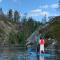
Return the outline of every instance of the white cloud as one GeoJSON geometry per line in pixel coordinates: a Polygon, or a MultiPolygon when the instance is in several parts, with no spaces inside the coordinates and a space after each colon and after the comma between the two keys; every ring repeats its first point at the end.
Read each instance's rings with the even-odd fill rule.
{"type": "Polygon", "coordinates": [[[43,16],[47,15],[48,17],[49,13],[46,11],[42,11],[41,15],[43,16]]]}
{"type": "Polygon", "coordinates": [[[47,11],[43,11],[40,9],[34,9],[36,10],[31,10],[33,11],[29,12],[27,16],[29,17],[30,16],[43,16],[47,15],[48,17],[49,13],[47,11]]]}
{"type": "Polygon", "coordinates": [[[0,4],[2,1],[3,0],[0,0],[0,4]]]}
{"type": "Polygon", "coordinates": [[[46,8],[44,9],[51,8],[58,8],[58,3],[54,3],[56,4],[44,5],[39,7],[42,8],[46,8]]]}
{"type": "Polygon", "coordinates": [[[26,16],[22,13],[20,13],[21,18],[22,16],[26,16]]]}
{"type": "MultiPolygon", "coordinates": [[[[45,9],[51,8],[49,9],[54,8],[58,8],[58,4],[56,3],[57,4],[45,5],[42,6],[38,9],[31,10],[28,14],[27,12],[27,17],[34,16],[46,16],[44,15],[49,16],[57,16],[57,14],[53,12],[54,13],[51,13],[47,11],[42,11],[42,8],[47,8],[45,9]]],[[[24,16],[24,14],[20,14],[23,16],[24,16]]]]}
{"type": "Polygon", "coordinates": [[[40,9],[36,9],[31,11],[27,14],[27,17],[36,16],[45,16],[46,14],[47,18],[49,16],[57,16],[59,14],[55,13],[51,13],[47,11],[43,11],[40,9]]]}
{"type": "Polygon", "coordinates": [[[47,5],[43,6],[43,8],[48,8],[49,6],[50,5],[47,5]]]}
{"type": "Polygon", "coordinates": [[[57,4],[53,4],[52,3],[51,8],[58,8],[58,4],[56,3],[57,4]]]}
{"type": "Polygon", "coordinates": [[[40,6],[40,8],[49,8],[49,5],[42,5],[44,6],[40,6]]]}
{"type": "Polygon", "coordinates": [[[35,10],[30,11],[32,12],[41,12],[43,10],[39,9],[35,9],[35,10]]]}
{"type": "Polygon", "coordinates": [[[48,16],[58,16],[58,14],[57,13],[53,13],[48,16]]]}

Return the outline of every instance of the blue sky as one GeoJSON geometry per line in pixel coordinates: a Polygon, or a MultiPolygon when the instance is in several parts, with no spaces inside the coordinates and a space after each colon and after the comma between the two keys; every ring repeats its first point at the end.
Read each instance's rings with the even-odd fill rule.
{"type": "Polygon", "coordinates": [[[24,13],[27,13],[27,17],[32,16],[34,19],[39,20],[42,18],[40,17],[44,17],[46,13],[46,16],[50,16],[57,15],[57,9],[56,8],[58,7],[57,2],[58,4],[58,0],[0,0],[0,7],[2,7],[3,11],[6,13],[9,9],[18,10],[21,14],[21,16],[24,16],[24,13]]]}

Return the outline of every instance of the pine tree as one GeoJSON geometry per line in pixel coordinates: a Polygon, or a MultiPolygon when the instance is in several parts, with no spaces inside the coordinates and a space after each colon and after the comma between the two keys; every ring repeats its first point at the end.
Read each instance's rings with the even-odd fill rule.
{"type": "Polygon", "coordinates": [[[16,10],[14,13],[14,20],[15,22],[19,22],[20,16],[18,11],[16,10]]]}
{"type": "Polygon", "coordinates": [[[8,12],[8,17],[11,21],[13,18],[13,12],[11,8],[8,12]]]}
{"type": "Polygon", "coordinates": [[[0,15],[4,15],[2,8],[0,8],[0,15]]]}

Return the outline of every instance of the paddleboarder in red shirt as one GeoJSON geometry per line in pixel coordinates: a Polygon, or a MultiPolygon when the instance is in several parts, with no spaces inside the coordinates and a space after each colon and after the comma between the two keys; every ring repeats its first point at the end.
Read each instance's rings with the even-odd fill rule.
{"type": "Polygon", "coordinates": [[[45,40],[42,38],[41,37],[39,41],[40,47],[40,53],[44,53],[44,48],[45,40]]]}

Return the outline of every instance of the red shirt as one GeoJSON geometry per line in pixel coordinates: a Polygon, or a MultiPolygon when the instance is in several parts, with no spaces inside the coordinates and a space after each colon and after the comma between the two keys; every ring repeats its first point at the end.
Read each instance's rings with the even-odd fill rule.
{"type": "Polygon", "coordinates": [[[39,42],[40,45],[44,45],[45,43],[44,39],[40,39],[39,42]]]}

